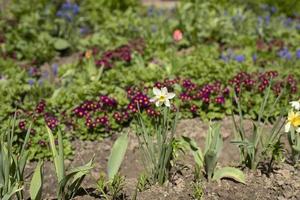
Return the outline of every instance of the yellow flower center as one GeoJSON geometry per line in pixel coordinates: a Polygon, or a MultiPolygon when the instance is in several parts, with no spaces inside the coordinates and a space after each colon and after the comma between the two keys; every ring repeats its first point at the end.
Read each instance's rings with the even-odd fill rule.
{"type": "Polygon", "coordinates": [[[166,96],[162,95],[160,95],[158,100],[162,102],[166,100],[166,96]]]}
{"type": "Polygon", "coordinates": [[[300,126],[300,117],[299,113],[297,113],[291,112],[288,117],[288,122],[290,122],[292,126],[296,127],[300,126]]]}

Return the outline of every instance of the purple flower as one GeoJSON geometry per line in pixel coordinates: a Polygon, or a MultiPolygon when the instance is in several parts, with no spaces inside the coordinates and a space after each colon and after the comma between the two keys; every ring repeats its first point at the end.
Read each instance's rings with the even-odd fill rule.
{"type": "Polygon", "coordinates": [[[61,7],[62,10],[71,10],[72,9],[72,5],[71,2],[68,1],[64,3],[61,7]]]}
{"type": "Polygon", "coordinates": [[[46,114],[44,118],[46,123],[49,128],[53,130],[54,129],[57,127],[59,122],[58,119],[53,116],[48,115],[46,114]]]}
{"type": "Polygon", "coordinates": [[[255,54],[253,54],[252,57],[253,62],[256,62],[257,60],[257,55],[255,54]]]}
{"type": "Polygon", "coordinates": [[[20,130],[24,131],[26,128],[26,121],[23,120],[19,122],[19,126],[20,130]]]}
{"type": "Polygon", "coordinates": [[[78,14],[80,9],[78,5],[76,4],[74,4],[73,7],[73,14],[76,15],[78,14]]]}
{"type": "Polygon", "coordinates": [[[265,17],[265,21],[266,25],[269,25],[270,23],[270,15],[268,15],[265,17]]]}
{"type": "Polygon", "coordinates": [[[278,56],[284,59],[290,60],[292,57],[292,56],[288,49],[286,48],[285,48],[281,50],[277,53],[278,56]]]}
{"type": "Polygon", "coordinates": [[[224,104],[225,102],[225,98],[222,96],[217,97],[215,98],[215,102],[218,104],[224,104]]]}
{"type": "Polygon", "coordinates": [[[277,12],[277,8],[275,6],[271,6],[270,8],[270,12],[273,14],[277,12]]]}
{"type": "Polygon", "coordinates": [[[299,59],[300,59],[300,50],[299,48],[296,52],[296,58],[299,59]]]}
{"type": "Polygon", "coordinates": [[[74,17],[75,16],[79,13],[80,8],[79,7],[76,3],[72,4],[72,3],[68,1],[63,4],[62,5],[58,11],[57,10],[56,16],[60,18],[63,18],[68,21],[72,21],[72,20],[74,17]]]}
{"type": "Polygon", "coordinates": [[[79,29],[79,33],[82,35],[85,35],[89,33],[90,31],[88,27],[82,27],[79,29]]]}
{"type": "Polygon", "coordinates": [[[236,57],[235,55],[235,60],[238,62],[244,62],[245,60],[245,56],[243,55],[237,55],[236,57]]]}
{"type": "Polygon", "coordinates": [[[54,63],[52,66],[52,69],[54,76],[57,76],[58,70],[58,64],[54,63]]]}
{"type": "Polygon", "coordinates": [[[36,107],[35,110],[38,114],[40,114],[44,112],[46,105],[46,104],[45,100],[41,100],[36,107]]]}
{"type": "Polygon", "coordinates": [[[284,24],[284,26],[289,27],[290,27],[293,21],[292,18],[288,17],[289,18],[285,19],[284,24]]]}
{"type": "Polygon", "coordinates": [[[35,81],[36,80],[31,79],[29,80],[28,81],[29,85],[32,86],[33,86],[33,85],[35,81]]]}

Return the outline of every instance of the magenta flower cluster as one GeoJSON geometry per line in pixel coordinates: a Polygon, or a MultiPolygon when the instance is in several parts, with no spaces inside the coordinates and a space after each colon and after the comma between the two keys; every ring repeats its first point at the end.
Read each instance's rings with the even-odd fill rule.
{"type": "Polygon", "coordinates": [[[100,58],[101,59],[96,59],[95,62],[96,66],[101,67],[101,66],[105,68],[106,69],[112,68],[113,66],[114,61],[123,61],[126,63],[130,63],[132,58],[132,53],[135,51],[141,54],[143,54],[143,52],[145,45],[143,40],[141,39],[137,39],[130,42],[126,45],[121,46],[113,50],[109,50],[104,52],[100,58]]]}
{"type": "MultiPolygon", "coordinates": [[[[180,99],[180,103],[182,111],[188,111],[194,115],[198,114],[199,109],[206,111],[210,108],[208,105],[212,105],[222,109],[227,105],[226,101],[231,102],[230,92],[229,88],[233,88],[238,93],[245,91],[256,93],[262,93],[269,85],[272,79],[272,89],[275,95],[279,95],[283,88],[287,87],[291,93],[297,92],[297,83],[293,76],[289,76],[285,79],[279,80],[277,71],[269,71],[264,73],[251,73],[241,72],[232,77],[227,83],[223,84],[219,81],[201,85],[189,79],[183,79],[178,77],[174,79],[167,79],[161,82],[154,83],[153,87],[137,86],[132,86],[126,89],[128,102],[127,104],[120,104],[116,99],[106,95],[101,95],[97,98],[93,100],[85,100],[73,110],[71,117],[64,115],[67,120],[71,118],[73,128],[77,128],[76,123],[81,122],[90,130],[99,128],[105,131],[109,131],[119,126],[128,124],[139,109],[150,117],[156,117],[160,115],[159,110],[150,101],[150,92],[152,95],[152,88],[156,87],[160,88],[167,87],[168,91],[172,91],[177,85],[181,86],[181,91],[177,99],[180,99]]],[[[46,102],[43,100],[40,101],[35,110],[36,114],[43,116],[48,126],[52,129],[58,126],[59,122],[53,115],[45,113],[46,102]]],[[[22,131],[26,126],[26,121],[20,121],[19,127],[22,131]]],[[[172,110],[176,111],[176,107],[172,106],[172,110]]],[[[60,118],[62,124],[64,118],[60,118]]]]}
{"type": "MultiPolygon", "coordinates": [[[[38,103],[35,108],[34,111],[28,110],[23,110],[18,112],[18,117],[22,118],[21,119],[18,124],[20,132],[26,132],[29,127],[27,125],[29,120],[30,123],[32,119],[35,124],[44,121],[48,127],[52,130],[54,130],[59,124],[60,123],[57,117],[53,114],[46,112],[46,101],[42,99],[38,103]]],[[[37,143],[42,147],[46,147],[46,142],[43,140],[39,140],[37,143]]],[[[30,134],[34,136],[38,132],[33,128],[31,128],[30,134]]],[[[32,144],[32,141],[29,141],[30,144],[32,144]]]]}
{"type": "Polygon", "coordinates": [[[104,127],[108,128],[109,126],[109,119],[106,115],[107,112],[113,110],[117,107],[117,102],[115,99],[105,95],[101,95],[100,97],[99,95],[99,100],[91,101],[93,100],[87,100],[85,101],[74,109],[73,112],[74,116],[78,117],[79,118],[85,118],[85,124],[87,127],[92,129],[98,127],[104,127]],[[105,115],[100,116],[99,117],[99,113],[103,113],[105,115]]]}
{"type": "Polygon", "coordinates": [[[150,106],[150,101],[149,97],[141,92],[139,92],[135,94],[131,100],[127,107],[130,112],[132,113],[136,113],[138,110],[138,106],[141,110],[147,108],[150,106]]]}
{"type": "Polygon", "coordinates": [[[53,130],[58,126],[59,122],[57,118],[52,115],[51,115],[48,113],[47,112],[44,116],[45,121],[48,127],[53,130]]]}
{"type": "Polygon", "coordinates": [[[292,75],[288,75],[287,80],[278,80],[275,78],[279,76],[277,71],[268,71],[264,73],[255,73],[251,74],[244,72],[240,72],[229,81],[229,84],[234,88],[237,93],[239,93],[241,89],[252,90],[256,90],[261,93],[265,91],[268,87],[271,81],[272,81],[272,89],[274,93],[274,94],[279,95],[284,87],[287,86],[287,87],[293,95],[297,92],[297,82],[292,75]]]}

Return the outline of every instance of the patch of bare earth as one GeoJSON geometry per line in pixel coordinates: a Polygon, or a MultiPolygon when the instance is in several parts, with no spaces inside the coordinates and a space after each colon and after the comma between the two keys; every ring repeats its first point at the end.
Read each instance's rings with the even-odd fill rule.
{"type": "MultiPolygon", "coordinates": [[[[245,185],[234,182],[231,180],[222,180],[219,182],[208,182],[203,178],[203,199],[215,200],[220,199],[228,200],[243,199],[248,200],[255,199],[278,200],[289,199],[293,200],[300,199],[300,171],[292,166],[284,163],[279,165],[269,177],[263,174],[258,170],[255,172],[244,170],[246,177],[246,183],[245,185]]],[[[76,166],[84,164],[95,155],[95,166],[91,173],[86,179],[83,185],[87,191],[74,199],[101,199],[99,194],[95,189],[95,184],[101,172],[106,172],[107,161],[113,142],[110,138],[102,141],[73,141],[73,144],[76,149],[74,159],[66,162],[66,166],[76,166]]],[[[162,199],[183,200],[192,199],[193,189],[192,185],[193,179],[193,161],[189,155],[183,155],[180,159],[175,169],[170,181],[163,186],[154,185],[142,192],[138,193],[137,199],[144,200],[157,200],[162,199]]],[[[134,193],[138,177],[143,171],[143,167],[140,158],[137,142],[132,131],[130,134],[130,143],[123,163],[121,167],[121,174],[125,176],[125,185],[123,189],[123,199],[131,199],[134,193]]],[[[230,119],[226,118],[221,121],[224,141],[224,145],[220,161],[220,166],[237,166],[239,158],[237,148],[230,142],[232,138],[233,125],[230,119]]],[[[205,135],[208,128],[207,124],[197,119],[191,119],[187,120],[182,120],[178,125],[177,136],[184,135],[194,138],[203,148],[205,135]]],[[[55,174],[52,163],[46,162],[44,171],[45,175],[44,182],[45,180],[43,195],[44,199],[53,199],[56,189],[55,187],[56,183],[55,174]]],[[[30,175],[35,167],[35,163],[30,163],[30,167],[26,171],[30,175]]],[[[251,129],[251,124],[248,122],[247,128],[251,129]]]]}

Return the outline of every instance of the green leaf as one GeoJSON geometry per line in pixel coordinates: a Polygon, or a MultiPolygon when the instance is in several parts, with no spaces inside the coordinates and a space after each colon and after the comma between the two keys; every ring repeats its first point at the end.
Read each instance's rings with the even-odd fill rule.
{"type": "Polygon", "coordinates": [[[43,178],[43,162],[39,162],[34,172],[30,185],[30,191],[29,189],[31,199],[34,200],[40,200],[42,197],[43,178]]]}
{"type": "Polygon", "coordinates": [[[116,140],[112,148],[111,153],[109,157],[108,164],[108,174],[109,180],[113,180],[114,177],[117,173],[123,160],[127,149],[128,143],[128,134],[123,134],[116,140]]]}
{"type": "Polygon", "coordinates": [[[205,171],[207,175],[208,180],[210,180],[211,179],[213,174],[214,174],[214,172],[218,159],[217,160],[217,155],[215,151],[208,150],[204,156],[204,163],[205,171]]]}
{"type": "Polygon", "coordinates": [[[70,47],[70,45],[68,41],[64,39],[59,38],[55,40],[54,44],[54,48],[57,50],[64,50],[70,47]]]}
{"type": "Polygon", "coordinates": [[[188,147],[188,148],[192,153],[196,164],[199,168],[203,168],[203,164],[204,160],[203,155],[200,148],[198,147],[196,141],[188,137],[184,136],[182,136],[181,143],[182,141],[184,145],[188,147]]]}
{"type": "Polygon", "coordinates": [[[68,189],[67,192],[68,198],[66,199],[72,199],[80,187],[85,175],[87,175],[93,167],[93,162],[94,158],[92,158],[88,163],[83,166],[78,167],[74,168],[70,171],[68,175],[67,174],[61,182],[59,182],[60,188],[59,192],[59,196],[61,196],[65,193],[64,192],[66,185],[68,185],[68,189]],[[69,182],[72,178],[72,180],[69,184],[69,182]]]}
{"type": "MultiPolygon", "coordinates": [[[[59,183],[64,177],[65,170],[64,167],[64,163],[63,154],[57,152],[57,150],[55,144],[55,140],[53,134],[51,130],[47,125],[46,128],[48,133],[50,146],[52,152],[53,158],[54,163],[57,176],[59,183]]],[[[62,141],[60,141],[61,137],[58,138],[59,146],[63,145],[62,144],[62,141]]]]}
{"type": "Polygon", "coordinates": [[[23,190],[23,187],[20,187],[19,184],[15,183],[14,186],[13,184],[11,190],[4,195],[1,200],[10,200],[13,195],[22,190],[23,190]]]}
{"type": "Polygon", "coordinates": [[[292,149],[297,152],[300,152],[300,144],[296,145],[292,145],[292,149]]]}
{"type": "Polygon", "coordinates": [[[240,170],[236,168],[230,167],[225,167],[220,169],[219,169],[215,171],[214,175],[212,180],[219,180],[223,178],[229,178],[241,183],[245,184],[245,178],[244,173],[240,170]]]}

